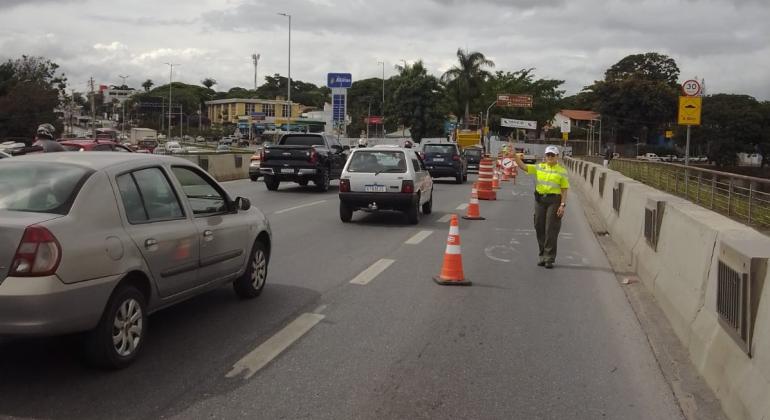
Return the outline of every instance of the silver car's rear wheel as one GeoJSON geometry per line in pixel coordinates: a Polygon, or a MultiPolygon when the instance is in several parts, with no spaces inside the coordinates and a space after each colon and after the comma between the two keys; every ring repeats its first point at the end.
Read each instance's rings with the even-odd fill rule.
{"type": "Polygon", "coordinates": [[[233,282],[233,286],[236,293],[239,297],[247,299],[256,297],[260,295],[265,285],[267,276],[268,266],[268,256],[265,245],[257,240],[254,244],[247,267],[242,276],[237,279],[233,282]]]}
{"type": "Polygon", "coordinates": [[[133,284],[122,284],[114,291],[96,328],[86,334],[84,344],[87,361],[95,366],[114,369],[122,368],[133,362],[141,351],[146,334],[146,298],[133,284]]]}
{"type": "Polygon", "coordinates": [[[123,302],[116,313],[113,324],[113,330],[112,337],[115,350],[120,356],[125,357],[131,356],[138,348],[143,337],[144,319],[141,304],[134,299],[128,299],[123,302]]]}

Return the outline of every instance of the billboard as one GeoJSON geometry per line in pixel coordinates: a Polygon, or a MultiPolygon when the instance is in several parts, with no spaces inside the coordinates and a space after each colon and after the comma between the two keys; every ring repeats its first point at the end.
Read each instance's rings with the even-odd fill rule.
{"type": "Polygon", "coordinates": [[[536,130],[537,126],[537,122],[535,121],[520,120],[504,118],[501,118],[501,126],[505,127],[516,128],[536,130]]]}
{"type": "Polygon", "coordinates": [[[332,88],[350,88],[352,85],[352,77],[350,73],[328,73],[327,78],[327,87],[332,88]]]}

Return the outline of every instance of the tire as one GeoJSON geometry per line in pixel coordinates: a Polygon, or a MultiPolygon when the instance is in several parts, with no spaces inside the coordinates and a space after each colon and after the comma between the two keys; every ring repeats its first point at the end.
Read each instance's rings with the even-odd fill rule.
{"type": "Polygon", "coordinates": [[[259,177],[260,176],[250,176],[251,181],[255,182],[258,181],[259,177]]]}
{"type": "Polygon", "coordinates": [[[352,207],[348,204],[342,201],[340,201],[339,212],[341,221],[344,223],[349,223],[352,219],[353,211],[352,207]]]}
{"type": "Polygon", "coordinates": [[[265,176],[264,181],[265,184],[268,190],[273,191],[277,190],[280,184],[280,181],[278,180],[273,176],[265,176]]]}
{"type": "Polygon", "coordinates": [[[406,212],[407,219],[410,224],[415,224],[419,223],[420,217],[420,210],[419,195],[415,201],[415,204],[410,207],[406,212]]]}
{"type": "Polygon", "coordinates": [[[308,185],[309,181],[308,179],[301,179],[295,182],[301,186],[303,186],[303,187],[308,185]]]}
{"type": "Polygon", "coordinates": [[[456,184],[461,184],[465,181],[463,181],[463,176],[461,172],[455,175],[455,180],[456,184]]]}
{"type": "Polygon", "coordinates": [[[267,279],[268,265],[269,260],[265,245],[261,241],[257,240],[253,246],[248,260],[246,269],[240,277],[233,281],[233,287],[237,296],[242,299],[251,299],[259,296],[264,288],[267,279]]]}
{"type": "Polygon", "coordinates": [[[422,213],[426,215],[428,215],[432,213],[432,207],[433,203],[432,196],[432,191],[431,194],[429,201],[428,201],[422,205],[422,213]]]}
{"type": "Polygon", "coordinates": [[[329,190],[330,182],[330,177],[328,169],[322,169],[320,174],[318,176],[314,181],[317,191],[322,192],[326,192],[329,190]]]}
{"type": "Polygon", "coordinates": [[[137,288],[131,285],[120,285],[113,293],[96,328],[87,333],[84,338],[84,353],[87,363],[97,367],[111,369],[121,369],[132,363],[140,353],[146,337],[147,323],[146,298],[137,288]]]}

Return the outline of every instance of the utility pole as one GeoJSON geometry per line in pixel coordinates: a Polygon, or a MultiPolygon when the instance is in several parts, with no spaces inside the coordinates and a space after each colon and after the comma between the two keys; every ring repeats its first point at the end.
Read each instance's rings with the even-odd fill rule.
{"type": "Polygon", "coordinates": [[[260,54],[252,54],[252,56],[254,67],[254,89],[256,92],[258,85],[258,72],[257,74],[258,68],[258,62],[260,58],[260,54]]]}
{"type": "Polygon", "coordinates": [[[171,129],[172,105],[172,86],[173,68],[176,64],[178,66],[181,64],[171,63],[163,63],[170,67],[169,86],[169,105],[168,110],[169,108],[168,123],[168,136],[166,141],[171,141],[171,129]]]}
{"type": "MultiPolygon", "coordinates": [[[[121,103],[122,112],[121,131],[121,139],[122,141],[125,137],[125,103],[126,99],[124,99],[121,103]]],[[[121,86],[121,90],[123,87],[127,87],[126,83],[126,79],[130,77],[129,75],[119,75],[117,76],[123,80],[123,84],[121,86]]]]}
{"type": "Polygon", "coordinates": [[[384,132],[385,116],[385,65],[384,61],[378,61],[378,62],[382,67],[382,100],[381,104],[382,122],[382,129],[383,135],[382,134],[383,139],[385,136],[384,132]]]}
{"type": "Polygon", "coordinates": [[[277,14],[288,18],[288,31],[289,29],[288,36],[288,79],[287,100],[291,105],[291,17],[293,17],[289,14],[280,12],[277,14]]]}
{"type": "Polygon", "coordinates": [[[91,116],[91,123],[92,137],[95,141],[96,138],[95,127],[95,99],[94,80],[92,76],[89,80],[90,92],[91,116]]]}

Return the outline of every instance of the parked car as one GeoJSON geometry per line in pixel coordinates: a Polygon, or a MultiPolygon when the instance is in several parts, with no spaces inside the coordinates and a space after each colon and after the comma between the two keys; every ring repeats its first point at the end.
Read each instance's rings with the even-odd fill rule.
{"type": "Polygon", "coordinates": [[[216,149],[216,150],[217,153],[221,153],[230,152],[231,150],[230,146],[225,144],[219,144],[216,149]]]}
{"type": "Polygon", "coordinates": [[[395,210],[404,212],[411,224],[419,223],[421,213],[430,215],[433,204],[433,181],[420,156],[412,148],[390,147],[355,148],[343,169],[340,181],[340,204],[339,211],[342,222],[346,223],[352,220],[353,212],[359,210],[370,211],[395,210]]]}
{"type": "Polygon", "coordinates": [[[0,335],[56,335],[84,332],[84,350],[88,360],[98,366],[120,368],[128,365],[139,355],[146,339],[147,316],[156,311],[230,282],[240,298],[254,298],[260,294],[265,284],[271,247],[271,232],[267,218],[244,197],[232,199],[218,183],[199,167],[182,158],[132,153],[40,153],[16,157],[0,164],[0,335]]]}
{"type": "Polygon", "coordinates": [[[289,133],[281,136],[277,143],[264,146],[261,158],[260,171],[263,176],[267,189],[272,191],[278,189],[280,182],[287,181],[295,182],[303,186],[307,185],[309,181],[313,181],[318,191],[324,192],[329,189],[330,181],[339,178],[348,156],[349,146],[342,146],[336,138],[320,133],[289,133]]]}
{"type": "Polygon", "coordinates": [[[455,178],[457,184],[461,184],[467,180],[467,163],[464,157],[461,153],[457,144],[451,143],[429,143],[423,145],[422,150],[424,162],[432,178],[451,177],[455,178]]]}
{"type": "Polygon", "coordinates": [[[463,150],[463,154],[466,160],[467,166],[467,171],[469,172],[473,171],[478,172],[479,170],[480,161],[482,157],[483,152],[482,148],[478,147],[468,147],[463,150]]]}
{"type": "Polygon", "coordinates": [[[657,154],[653,153],[645,153],[645,154],[637,156],[636,159],[646,161],[656,162],[660,162],[662,160],[661,159],[657,154]]]}
{"type": "Polygon", "coordinates": [[[181,145],[178,141],[169,141],[164,144],[164,148],[167,153],[182,153],[184,150],[181,145]]]}
{"type": "Polygon", "coordinates": [[[110,140],[98,139],[100,138],[94,139],[79,138],[75,139],[62,139],[58,141],[67,151],[102,151],[125,152],[135,152],[132,148],[110,140]]]}

